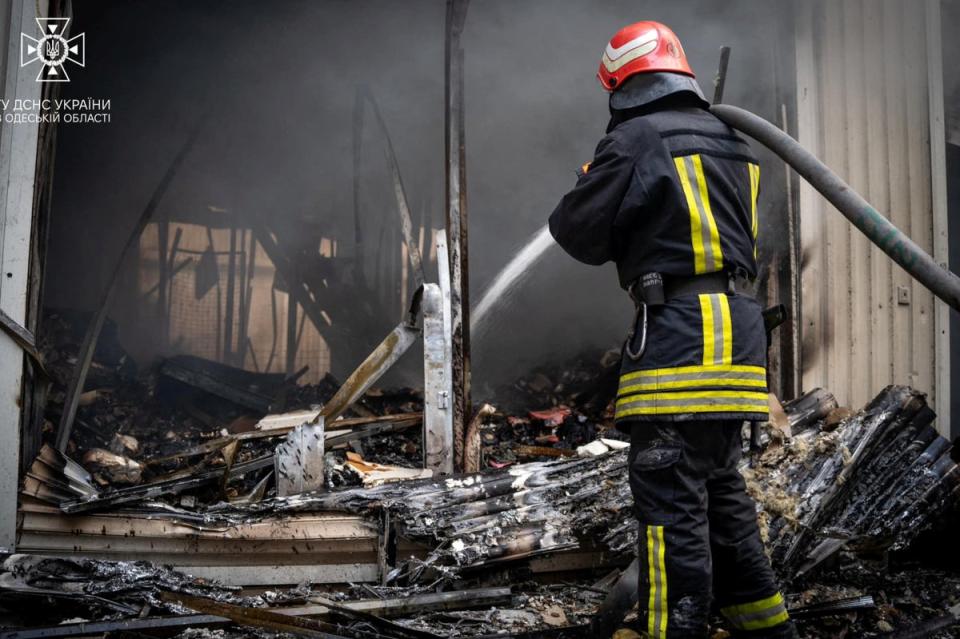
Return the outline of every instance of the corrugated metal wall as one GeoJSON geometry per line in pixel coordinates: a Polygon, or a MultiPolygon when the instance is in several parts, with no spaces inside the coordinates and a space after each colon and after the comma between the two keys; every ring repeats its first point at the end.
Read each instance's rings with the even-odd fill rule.
{"type": "MultiPolygon", "coordinates": [[[[944,226],[934,214],[934,190],[931,177],[930,116],[927,25],[932,16],[929,3],[901,0],[835,0],[806,4],[799,10],[797,40],[798,136],[801,143],[816,154],[924,249],[934,254],[934,227],[944,226]]],[[[840,403],[858,409],[888,383],[905,383],[929,393],[935,409],[937,389],[937,323],[933,296],[891,261],[804,182],[799,193],[802,264],[802,377],[804,390],[820,385],[835,393],[840,403]]],[[[930,70],[940,70],[938,57],[930,60],[930,70]]]]}

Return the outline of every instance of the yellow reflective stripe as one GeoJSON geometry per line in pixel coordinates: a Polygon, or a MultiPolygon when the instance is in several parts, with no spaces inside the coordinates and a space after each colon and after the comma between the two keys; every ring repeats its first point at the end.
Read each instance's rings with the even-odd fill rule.
{"type": "Polygon", "coordinates": [[[766,381],[761,379],[749,379],[712,377],[708,378],[686,380],[642,383],[634,384],[622,387],[618,392],[621,396],[637,392],[663,390],[718,386],[735,386],[749,388],[756,388],[767,389],[766,381]]]}
{"type": "Polygon", "coordinates": [[[664,529],[661,525],[657,527],[659,543],[659,551],[658,564],[661,580],[660,605],[661,614],[660,623],[658,627],[659,633],[653,636],[659,638],[665,638],[667,634],[668,608],[667,605],[667,575],[665,565],[665,550],[664,529]]]}
{"type": "Polygon", "coordinates": [[[727,617],[734,617],[759,612],[782,605],[784,602],[781,592],[778,592],[773,595],[757,601],[734,605],[721,608],[721,613],[727,617]]]}
{"type": "Polygon", "coordinates": [[[742,629],[747,630],[754,630],[768,628],[777,625],[786,621],[790,618],[787,610],[783,610],[775,615],[769,617],[743,622],[742,629]]]}
{"type": "Polygon", "coordinates": [[[649,589],[647,610],[648,634],[652,636],[656,627],[656,611],[657,597],[656,590],[657,586],[656,575],[657,563],[655,555],[655,548],[653,527],[646,526],[647,546],[648,584],[649,589]]]}
{"type": "Polygon", "coordinates": [[[648,579],[649,591],[647,612],[648,636],[654,639],[662,639],[666,638],[668,617],[667,604],[667,581],[665,565],[665,546],[663,526],[646,526],[647,546],[648,579]]]}
{"type": "Polygon", "coordinates": [[[732,348],[733,342],[731,316],[728,297],[724,294],[715,295],[719,302],[721,314],[723,343],[721,364],[728,365],[732,363],[732,348]]]}
{"type": "Polygon", "coordinates": [[[694,267],[696,275],[708,272],[706,262],[706,256],[704,252],[703,233],[700,213],[687,171],[684,157],[676,157],[674,161],[683,192],[686,200],[691,227],[691,238],[694,256],[694,267]]]}
{"type": "Polygon", "coordinates": [[[701,308],[703,339],[703,363],[705,366],[715,364],[715,333],[713,312],[713,308],[709,293],[698,295],[701,308]]]}
{"type": "Polygon", "coordinates": [[[667,415],[673,415],[681,413],[694,413],[698,414],[715,413],[749,413],[761,415],[768,414],[768,409],[751,404],[733,404],[691,405],[674,406],[668,405],[647,406],[620,410],[616,411],[616,419],[632,416],[667,415]]]}
{"type": "Polygon", "coordinates": [[[790,619],[780,592],[759,601],[721,608],[721,612],[736,628],[744,630],[754,630],[772,627],[790,619]]]}
{"type": "Polygon", "coordinates": [[[727,398],[733,398],[748,399],[767,403],[769,400],[767,392],[758,392],[743,390],[705,390],[703,391],[671,392],[656,392],[640,393],[627,397],[623,397],[620,401],[644,400],[649,401],[655,400],[686,399],[727,398]]]}
{"type": "Polygon", "coordinates": [[[702,319],[703,341],[703,365],[730,365],[732,361],[732,346],[733,342],[731,316],[728,297],[724,294],[700,294],[699,298],[702,319]]]}
{"type": "Polygon", "coordinates": [[[636,371],[622,375],[621,382],[645,378],[654,378],[671,375],[680,375],[692,373],[713,373],[720,374],[726,372],[751,373],[765,377],[767,371],[763,366],[747,365],[714,365],[693,365],[636,371]]]}
{"type": "Polygon", "coordinates": [[[752,234],[754,242],[754,256],[756,259],[757,251],[758,225],[758,217],[757,213],[760,175],[760,169],[759,165],[752,163],[747,163],[748,167],[751,191],[751,206],[752,234]]]}
{"type": "Polygon", "coordinates": [[[667,405],[673,408],[680,408],[686,406],[693,408],[699,408],[713,406],[725,406],[733,404],[751,407],[751,412],[767,412],[769,405],[769,400],[766,392],[755,392],[743,390],[710,390],[706,391],[670,392],[659,392],[639,393],[620,397],[616,402],[617,415],[636,409],[659,409],[667,405]]]}
{"type": "Polygon", "coordinates": [[[708,268],[710,272],[722,270],[723,264],[719,233],[712,211],[710,204],[706,179],[703,170],[701,156],[697,154],[692,156],[694,166],[700,195],[700,199],[708,227],[713,260],[712,268],[708,268]]]}
{"type": "Polygon", "coordinates": [[[730,404],[690,405],[660,405],[634,408],[616,411],[616,418],[618,419],[629,416],[640,415],[659,415],[683,413],[728,413],[726,412],[768,414],[768,407],[761,408],[753,404],[740,404],[732,403],[730,404]]]}

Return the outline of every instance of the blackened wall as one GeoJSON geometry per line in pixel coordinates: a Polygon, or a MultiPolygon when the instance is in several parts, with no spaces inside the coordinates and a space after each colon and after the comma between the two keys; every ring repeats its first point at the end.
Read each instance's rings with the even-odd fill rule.
{"type": "MultiPolygon", "coordinates": [[[[392,133],[415,215],[433,227],[443,226],[443,1],[317,0],[249,1],[76,1],[74,31],[87,33],[87,67],[74,72],[64,96],[110,98],[113,120],[107,125],[64,125],[59,134],[46,294],[49,305],[91,308],[124,241],[160,175],[200,117],[208,115],[201,138],[157,212],[174,218],[203,220],[209,206],[270,217],[295,229],[306,220],[339,238],[341,254],[349,255],[353,230],[351,121],[356,84],[371,85],[392,133]]],[[[782,30],[791,2],[688,0],[638,2],[631,0],[476,0],[470,8],[464,39],[466,55],[466,128],[472,296],[475,301],[500,268],[544,222],[558,199],[575,181],[574,169],[590,158],[607,121],[606,98],[594,76],[605,42],[620,26],[641,19],[663,20],[677,31],[708,95],[720,45],[733,46],[726,100],[780,122],[780,103],[792,104],[781,67],[792,32],[782,30]]],[[[553,250],[499,322],[504,328],[474,344],[478,388],[510,376],[531,363],[569,357],[588,347],[617,347],[632,313],[610,267],[588,268],[553,250]]],[[[368,133],[361,207],[371,234],[397,226],[388,175],[374,134],[368,133]]],[[[764,260],[786,246],[782,165],[768,161],[762,179],[761,242],[764,260]]],[[[154,351],[153,330],[136,311],[135,276],[131,274],[112,314],[120,322],[123,339],[146,358],[154,351]]],[[[384,317],[358,350],[372,347],[399,318],[384,317]]],[[[355,362],[333,362],[334,371],[343,375],[355,362]]],[[[419,374],[415,359],[406,369],[411,380],[419,374]]]]}

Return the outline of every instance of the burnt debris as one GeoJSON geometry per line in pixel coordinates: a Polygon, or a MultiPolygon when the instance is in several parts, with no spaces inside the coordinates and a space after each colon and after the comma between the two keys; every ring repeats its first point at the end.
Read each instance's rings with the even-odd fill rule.
{"type": "MultiPolygon", "coordinates": [[[[368,388],[335,419],[323,419],[323,406],[343,389],[330,375],[315,385],[300,385],[294,376],[256,374],[196,358],[173,357],[141,372],[119,346],[109,321],[98,343],[66,451],[52,447],[53,430],[25,477],[21,503],[36,512],[63,513],[66,530],[72,514],[107,513],[166,520],[208,531],[312,514],[347,513],[364,518],[377,532],[382,584],[360,584],[336,591],[307,586],[253,596],[149,563],[9,556],[0,575],[0,608],[17,611],[17,625],[35,628],[4,631],[3,637],[76,636],[92,632],[138,632],[162,626],[187,636],[419,637],[424,636],[590,636],[590,622],[637,551],[637,530],[626,473],[627,439],[613,427],[611,406],[616,384],[616,354],[591,354],[557,366],[540,368],[490,396],[468,425],[463,465],[471,471],[441,477],[424,468],[422,392],[368,388]],[[277,489],[280,461],[304,471],[295,490],[277,489]],[[65,619],[84,618],[51,630],[41,601],[57,600],[65,619]],[[551,581],[531,569],[538,560],[570,566],[551,581]],[[318,441],[314,456],[296,441],[308,434],[318,441]],[[401,553],[398,539],[418,551],[401,553]]],[[[818,388],[788,403],[760,433],[760,451],[744,455],[741,469],[757,502],[762,531],[795,617],[806,636],[875,636],[918,628],[949,628],[960,593],[960,575],[920,564],[916,540],[938,534],[956,510],[959,474],[950,443],[938,434],[923,393],[892,385],[856,414],[840,406],[829,392],[818,388]]],[[[62,312],[47,317],[58,340],[40,344],[54,383],[46,419],[55,424],[84,318],[62,312]]]]}

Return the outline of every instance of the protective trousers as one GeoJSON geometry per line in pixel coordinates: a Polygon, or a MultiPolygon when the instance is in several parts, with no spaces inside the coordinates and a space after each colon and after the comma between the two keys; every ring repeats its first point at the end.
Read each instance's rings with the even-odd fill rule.
{"type": "Polygon", "coordinates": [[[640,526],[640,609],[647,609],[647,632],[652,639],[706,637],[708,620],[714,598],[735,637],[779,638],[796,636],[760,539],[754,502],[746,493],[744,481],[737,468],[742,446],[740,421],[699,421],[634,423],[631,429],[630,482],[640,526]]]}

